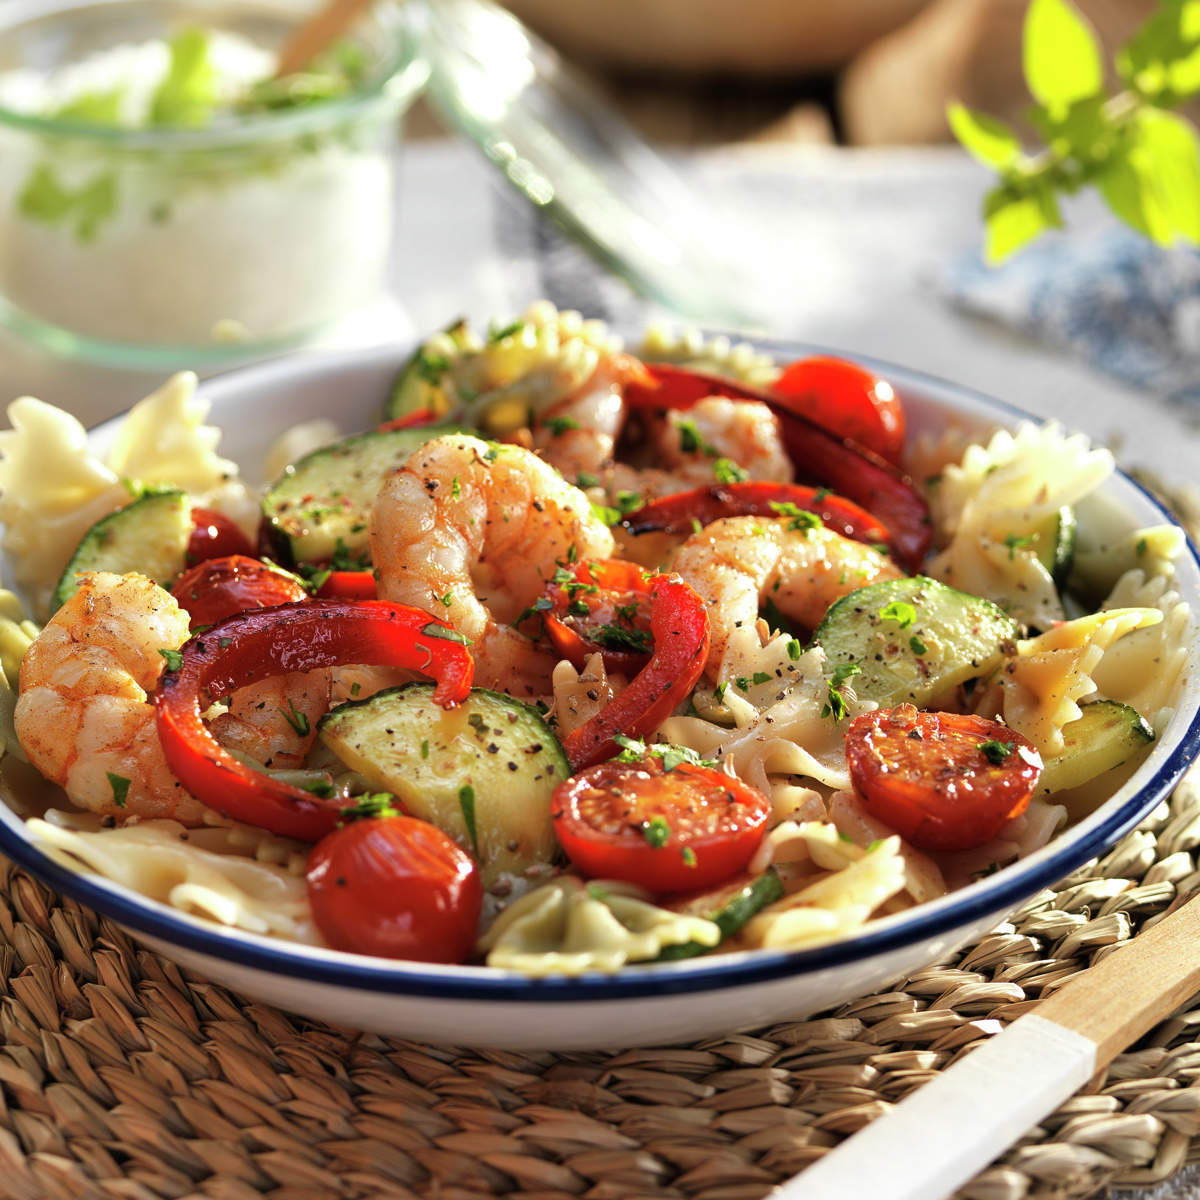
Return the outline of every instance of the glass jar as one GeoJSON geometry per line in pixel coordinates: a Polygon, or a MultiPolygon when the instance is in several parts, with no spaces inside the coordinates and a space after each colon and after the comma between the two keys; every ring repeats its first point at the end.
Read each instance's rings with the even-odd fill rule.
{"type": "Polygon", "coordinates": [[[235,35],[264,52],[275,51],[315,4],[240,0],[215,7],[203,0],[11,0],[0,8],[0,319],[55,353],[134,367],[201,365],[284,347],[309,338],[379,294],[394,220],[393,166],[399,119],[425,82],[425,68],[416,56],[399,7],[380,4],[353,33],[367,67],[354,91],[315,104],[217,118],[205,127],[124,128],[61,115],[50,119],[28,102],[64,67],[103,51],[127,54],[135,76],[149,53],[167,54],[164,38],[193,26],[235,35]]]}

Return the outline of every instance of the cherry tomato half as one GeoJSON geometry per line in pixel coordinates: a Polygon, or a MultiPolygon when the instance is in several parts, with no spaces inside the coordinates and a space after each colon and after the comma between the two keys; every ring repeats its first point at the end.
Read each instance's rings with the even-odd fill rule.
{"type": "Polygon", "coordinates": [[[462,963],[471,955],[483,900],[477,864],[436,826],[385,809],[381,815],[350,820],[323,838],[310,852],[307,867],[307,889],[315,923],[331,947],[357,953],[441,963],[462,963]]]}
{"type": "Polygon", "coordinates": [[[189,566],[212,559],[238,555],[252,556],[255,551],[250,540],[232,520],[216,510],[199,507],[193,507],[191,514],[193,528],[186,549],[185,563],[189,566]]]}
{"type": "Polygon", "coordinates": [[[905,439],[905,422],[903,408],[891,385],[859,365],[832,356],[815,356],[788,364],[770,389],[791,410],[811,420],[837,436],[849,438],[895,464],[899,462],[905,439]]]}
{"type": "Polygon", "coordinates": [[[846,750],[851,778],[869,813],[884,822],[917,848],[936,851],[969,849],[987,843],[1010,818],[1020,815],[1028,804],[1042,771],[1042,759],[1032,744],[1012,728],[978,716],[919,711],[909,704],[890,710],[879,710],[854,718],[846,732],[846,750]]]}
{"type": "Polygon", "coordinates": [[[650,626],[651,586],[646,570],[635,564],[614,559],[610,560],[588,560],[560,570],[546,588],[546,596],[553,606],[543,612],[546,632],[558,653],[580,669],[589,655],[599,651],[608,670],[634,675],[648,660],[654,644],[650,626]]]}
{"type": "Polygon", "coordinates": [[[713,886],[743,869],[764,837],[770,801],[755,789],[720,770],[684,763],[665,770],[661,758],[652,757],[633,762],[611,761],[593,766],[560,784],[552,797],[552,812],[557,838],[572,863],[587,876],[630,881],[658,894],[713,886]]]}
{"type": "Polygon", "coordinates": [[[193,627],[212,625],[233,614],[257,608],[265,608],[306,599],[308,594],[302,582],[290,573],[251,557],[233,555],[199,563],[181,576],[172,589],[172,594],[190,616],[193,627]]]}

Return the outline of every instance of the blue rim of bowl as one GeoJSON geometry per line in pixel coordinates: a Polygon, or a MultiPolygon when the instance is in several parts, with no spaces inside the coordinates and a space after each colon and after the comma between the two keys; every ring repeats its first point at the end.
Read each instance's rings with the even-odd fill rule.
{"type": "MultiPolygon", "coordinates": [[[[202,128],[128,129],[46,117],[0,106],[0,124],[36,136],[93,143],[98,148],[113,153],[149,151],[199,152],[224,149],[297,135],[350,121],[381,106],[404,108],[416,98],[428,79],[428,65],[418,54],[412,33],[400,14],[388,12],[386,19],[395,24],[394,49],[365,85],[343,97],[288,111],[277,111],[224,121],[202,128]]],[[[51,4],[40,3],[33,12],[0,20],[0,35],[9,34],[25,25],[65,17],[78,10],[117,10],[132,0],[56,0],[51,4]]]]}
{"type": "MultiPolygon", "coordinates": [[[[1165,761],[1103,821],[1058,850],[1020,861],[958,892],[883,920],[850,938],[802,950],[747,952],[670,964],[625,967],[619,974],[536,980],[491,968],[403,965],[226,930],[105,881],[69,870],[36,848],[25,833],[23,818],[0,804],[0,851],[50,886],[130,930],[185,951],[312,984],[420,998],[532,1003],[597,1002],[737,988],[791,977],[799,985],[803,977],[947,934],[1016,907],[1025,899],[1108,850],[1164,799],[1200,751],[1200,698],[1197,707],[1165,761]]],[[[842,354],[888,374],[893,383],[906,384],[943,403],[971,403],[984,415],[1006,414],[1015,419],[1040,420],[1020,408],[943,379],[857,354],[842,354]]],[[[333,363],[335,358],[310,356],[305,359],[261,364],[213,379],[218,392],[240,384],[333,363]]],[[[821,352],[822,348],[782,340],[756,339],[758,348],[788,354],[821,352]]],[[[341,357],[364,368],[393,359],[398,367],[406,355],[391,350],[341,357]]],[[[1118,470],[1117,475],[1171,525],[1179,524],[1146,488],[1118,470]]],[[[1188,537],[1185,550],[1200,573],[1200,553],[1188,537]]]]}

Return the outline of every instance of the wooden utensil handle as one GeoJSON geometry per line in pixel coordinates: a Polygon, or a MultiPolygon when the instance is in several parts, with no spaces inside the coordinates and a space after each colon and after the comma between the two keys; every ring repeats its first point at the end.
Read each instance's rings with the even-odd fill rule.
{"type": "Polygon", "coordinates": [[[1114,1057],[1200,990],[1200,903],[1190,898],[1159,922],[1072,979],[1041,1002],[1036,1009],[1037,1015],[1085,1036],[1096,1044],[1097,1067],[1106,1066],[1114,1057]]]}

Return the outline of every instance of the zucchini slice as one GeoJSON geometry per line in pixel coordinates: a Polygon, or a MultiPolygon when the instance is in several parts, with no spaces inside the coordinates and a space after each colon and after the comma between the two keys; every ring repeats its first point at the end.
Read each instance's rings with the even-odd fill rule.
{"type": "Polygon", "coordinates": [[[1112,700],[1098,700],[1081,704],[1081,716],[1063,727],[1064,751],[1047,761],[1038,786],[1043,793],[1056,793],[1076,788],[1105,772],[1132,760],[1136,765],[1156,738],[1150,724],[1131,706],[1112,700]]]}
{"type": "Polygon", "coordinates": [[[362,701],[351,701],[330,711],[319,723],[319,738],[334,754],[378,789],[391,792],[411,815],[436,825],[479,861],[484,887],[490,887],[502,873],[516,873],[553,860],[558,853],[551,817],[551,797],[555,787],[570,775],[569,763],[553,732],[534,709],[500,693],[478,688],[457,708],[447,711],[433,702],[433,684],[415,683],[382,691],[362,701]]]}
{"type": "Polygon", "coordinates": [[[286,567],[308,562],[328,562],[340,551],[354,559],[368,553],[368,522],[371,508],[387,475],[401,464],[426,441],[458,430],[457,426],[439,425],[370,432],[355,435],[309,453],[287,468],[283,475],[267,490],[261,502],[264,533],[274,556],[286,567]]]}
{"type": "MultiPolygon", "coordinates": [[[[768,905],[782,898],[784,894],[784,887],[774,868],[769,868],[763,875],[755,877],[742,875],[718,888],[670,905],[673,910],[687,915],[704,917],[716,923],[720,929],[722,943],[738,933],[749,920],[768,905]]],[[[660,962],[697,956],[711,952],[717,948],[693,941],[665,947],[657,957],[660,962]]]]}
{"type": "Polygon", "coordinates": [[[455,353],[471,349],[473,341],[466,318],[461,318],[445,329],[439,338],[419,346],[399,372],[389,392],[384,411],[384,420],[394,420],[425,409],[440,417],[446,416],[458,405],[458,397],[449,389],[450,356],[437,351],[445,338],[449,344],[445,347],[455,353]]]}
{"type": "Polygon", "coordinates": [[[829,671],[844,664],[858,665],[861,672],[849,680],[856,696],[888,707],[907,702],[923,708],[961,683],[987,675],[1000,665],[1007,654],[1014,654],[1018,623],[991,601],[956,590],[936,580],[919,576],[873,583],[848,594],[830,607],[813,638],[825,650],[829,671]]]}
{"type": "Polygon", "coordinates": [[[1060,589],[1064,586],[1073,561],[1077,537],[1077,522],[1074,511],[1070,506],[1064,506],[1053,514],[1033,533],[1030,548],[1049,573],[1056,586],[1060,589]]]}
{"type": "Polygon", "coordinates": [[[78,576],[83,572],[108,571],[120,574],[136,570],[168,588],[185,569],[187,547],[192,533],[191,502],[185,492],[172,490],[146,494],[96,522],[85,534],[63,572],[53,593],[52,606],[56,610],[78,591],[78,576]]]}

